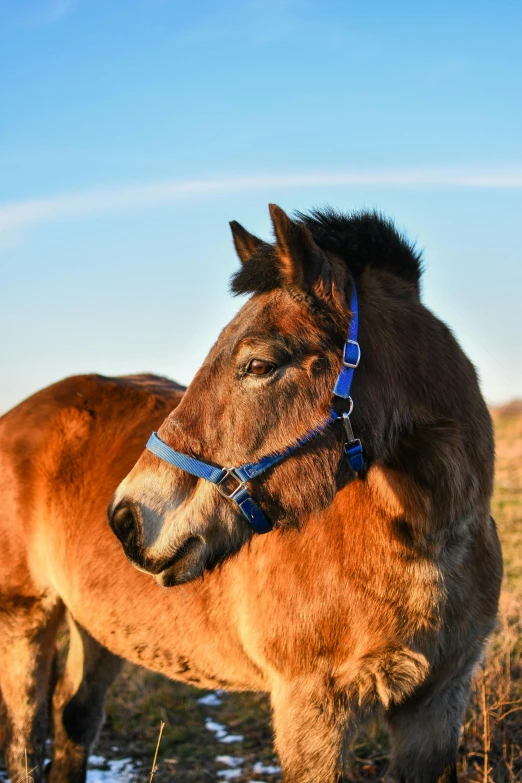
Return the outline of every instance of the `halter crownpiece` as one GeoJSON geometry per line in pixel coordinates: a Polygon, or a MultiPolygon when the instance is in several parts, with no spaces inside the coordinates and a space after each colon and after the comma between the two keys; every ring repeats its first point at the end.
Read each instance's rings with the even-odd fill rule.
{"type": "Polygon", "coordinates": [[[198,478],[204,479],[214,484],[223,497],[232,500],[239,508],[255,532],[261,534],[271,531],[274,525],[266,518],[261,509],[251,496],[246,483],[283,460],[323,431],[332,423],[342,419],[346,437],[344,450],[353,471],[358,474],[364,467],[363,449],[360,440],[354,437],[350,418],[353,408],[353,402],[350,393],[354,372],[360,361],[361,353],[357,340],[358,330],[358,304],[356,288],[354,283],[350,305],[353,316],[350,325],[348,338],[343,349],[343,362],[332,395],[349,401],[349,410],[340,414],[331,409],[327,420],[296,440],[292,445],[279,452],[265,456],[256,462],[246,463],[238,467],[230,468],[217,467],[172,449],[153,431],[145,447],[161,459],[198,478]]]}

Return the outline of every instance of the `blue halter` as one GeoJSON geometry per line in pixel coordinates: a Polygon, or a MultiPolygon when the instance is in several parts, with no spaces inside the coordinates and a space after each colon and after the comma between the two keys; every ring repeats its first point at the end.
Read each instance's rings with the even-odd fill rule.
{"type": "Polygon", "coordinates": [[[283,460],[323,431],[332,423],[338,420],[343,420],[346,435],[345,452],[353,472],[359,473],[364,465],[362,444],[354,436],[349,417],[353,409],[353,402],[349,394],[355,369],[359,364],[361,353],[357,340],[358,330],[358,305],[356,289],[354,284],[351,302],[351,308],[353,315],[349,330],[349,335],[343,350],[343,363],[332,394],[349,401],[349,410],[340,414],[331,409],[328,419],[308,432],[282,451],[265,456],[256,462],[247,463],[235,468],[226,468],[216,467],[188,455],[175,451],[160,439],[155,431],[147,442],[146,448],[163,460],[194,476],[204,479],[214,484],[223,496],[235,502],[255,532],[259,534],[269,532],[273,526],[250,495],[246,482],[257,477],[265,471],[283,460]]]}

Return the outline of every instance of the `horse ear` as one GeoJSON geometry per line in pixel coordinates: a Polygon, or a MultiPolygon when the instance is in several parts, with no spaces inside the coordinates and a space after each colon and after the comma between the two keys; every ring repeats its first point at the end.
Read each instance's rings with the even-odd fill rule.
{"type": "Polygon", "coordinates": [[[245,264],[252,256],[258,247],[267,243],[250,233],[236,221],[231,221],[229,224],[231,229],[236,252],[242,264],[245,264]]]}
{"type": "Polygon", "coordinates": [[[270,204],[269,209],[276,240],[276,246],[283,276],[287,283],[322,298],[331,298],[333,285],[333,271],[330,262],[324,253],[315,242],[309,229],[304,223],[292,221],[281,208],[274,204],[270,204]]]}

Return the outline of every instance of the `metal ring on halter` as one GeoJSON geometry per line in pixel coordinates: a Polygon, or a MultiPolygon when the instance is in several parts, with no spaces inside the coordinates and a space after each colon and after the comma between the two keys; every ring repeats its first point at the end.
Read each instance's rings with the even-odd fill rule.
{"type": "Polygon", "coordinates": [[[238,491],[246,486],[244,481],[237,475],[234,468],[227,468],[225,475],[221,479],[215,486],[222,496],[226,498],[230,498],[234,496],[238,491]],[[221,486],[230,476],[238,483],[236,487],[231,491],[229,493],[223,488],[221,486]]]}
{"type": "Polygon", "coordinates": [[[345,415],[349,417],[352,413],[354,406],[353,400],[352,400],[351,396],[346,399],[349,403],[349,409],[347,412],[343,412],[341,415],[344,417],[345,415]]]}

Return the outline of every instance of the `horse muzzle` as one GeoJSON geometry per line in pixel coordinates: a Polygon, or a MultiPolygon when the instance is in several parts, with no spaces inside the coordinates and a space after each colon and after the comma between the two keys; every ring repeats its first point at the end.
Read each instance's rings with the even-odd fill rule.
{"type": "Polygon", "coordinates": [[[125,555],[132,565],[138,570],[154,577],[161,586],[168,587],[184,583],[196,578],[202,574],[206,565],[206,545],[202,536],[192,535],[188,537],[166,555],[158,557],[153,554],[144,547],[142,534],[144,521],[139,505],[124,498],[119,503],[111,505],[108,510],[108,519],[110,527],[122,545],[125,555]]]}

